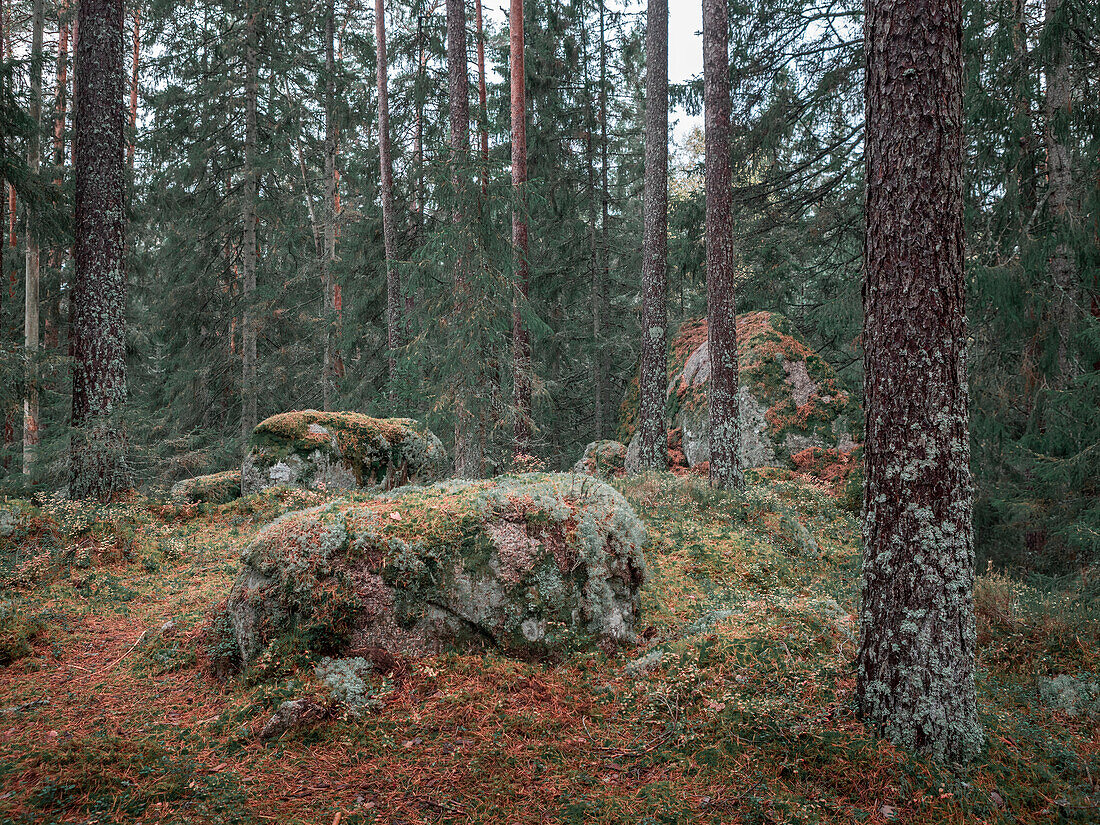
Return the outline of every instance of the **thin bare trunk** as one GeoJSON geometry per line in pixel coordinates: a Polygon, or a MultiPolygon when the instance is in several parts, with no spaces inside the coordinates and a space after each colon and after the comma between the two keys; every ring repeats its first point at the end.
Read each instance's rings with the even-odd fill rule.
{"type": "Polygon", "coordinates": [[[606,14],[605,0],[598,0],[600,25],[600,116],[601,190],[600,257],[593,289],[593,321],[596,346],[596,402],[598,406],[597,420],[602,421],[605,428],[608,415],[603,409],[609,408],[610,390],[609,384],[610,368],[610,355],[603,337],[602,324],[596,325],[604,317],[609,303],[608,287],[610,272],[609,214],[610,210],[609,178],[608,101],[607,67],[606,14]]]}
{"type": "MultiPolygon", "coordinates": [[[[32,472],[40,439],[39,425],[38,360],[40,345],[39,336],[40,322],[40,246],[38,238],[38,211],[27,203],[26,219],[25,317],[24,321],[26,372],[23,439],[23,474],[28,475],[32,472]]],[[[34,0],[32,11],[32,41],[30,67],[30,98],[29,113],[34,128],[28,138],[27,161],[30,173],[37,176],[40,168],[41,156],[40,132],[42,111],[42,99],[44,0],[34,0]]]]}
{"type": "Polygon", "coordinates": [[[530,448],[532,402],[531,391],[529,334],[522,316],[528,299],[529,285],[528,246],[528,228],[525,212],[525,190],[527,179],[527,167],[523,0],[511,0],[509,20],[512,147],[512,180],[514,191],[514,201],[512,223],[512,238],[516,269],[513,296],[513,391],[515,411],[513,452],[516,456],[528,453],[530,448]]]}
{"type": "Polygon", "coordinates": [[[600,262],[597,217],[597,197],[595,163],[595,115],[589,68],[589,56],[586,20],[582,15],[581,25],[582,55],[585,110],[585,146],[588,224],[589,234],[589,259],[591,291],[592,351],[593,376],[594,440],[603,439],[605,413],[600,374],[602,329],[603,317],[599,298],[600,262]]]}
{"type": "Polygon", "coordinates": [[[381,184],[381,200],[384,248],[386,264],[388,370],[390,399],[393,403],[397,368],[397,351],[400,346],[403,328],[400,277],[395,262],[395,248],[396,244],[393,208],[393,172],[391,155],[388,97],[388,76],[384,0],[375,0],[375,10],[377,53],[377,84],[379,127],[379,149],[381,184]]]}
{"type": "Polygon", "coordinates": [[[744,484],[740,456],[739,386],[736,322],[735,279],[736,266],[732,224],[731,129],[731,101],[729,79],[728,36],[728,0],[703,0],[705,176],[706,225],[705,230],[707,289],[708,343],[711,371],[708,399],[710,422],[710,485],[727,489],[740,488],[744,484]]]}
{"type": "Polygon", "coordinates": [[[251,0],[246,10],[245,133],[242,203],[242,305],[242,402],[241,425],[244,450],[248,450],[248,440],[257,423],[257,389],[256,385],[257,355],[257,336],[255,312],[252,304],[257,283],[256,271],[257,259],[257,212],[258,176],[256,159],[258,78],[257,57],[259,14],[255,5],[255,0],[251,0]]]}
{"type": "Polygon", "coordinates": [[[489,159],[488,136],[488,120],[485,57],[482,6],[481,0],[475,0],[476,22],[476,39],[478,74],[479,100],[479,125],[482,166],[481,173],[481,192],[483,202],[487,196],[489,159]]]}
{"type": "Polygon", "coordinates": [[[323,287],[323,337],[322,402],[323,410],[329,410],[335,388],[334,361],[334,328],[335,298],[333,264],[335,260],[335,171],[336,137],[334,81],[335,67],[335,10],[333,0],[329,0],[326,10],[325,27],[325,55],[326,69],[324,110],[325,114],[324,174],[324,214],[322,275],[323,287]]]}
{"type": "Polygon", "coordinates": [[[668,86],[668,0],[648,0],[646,38],[646,93],[642,294],[643,306],[639,405],[640,463],[642,469],[666,469],[668,454],[665,416],[666,392],[668,383],[666,326],[667,250],[668,86]]]}
{"type": "Polygon", "coordinates": [[[132,59],[130,85],[129,110],[129,141],[127,153],[127,164],[132,173],[134,165],[138,103],[140,62],[140,6],[134,8],[133,17],[132,46],[132,59]]]}

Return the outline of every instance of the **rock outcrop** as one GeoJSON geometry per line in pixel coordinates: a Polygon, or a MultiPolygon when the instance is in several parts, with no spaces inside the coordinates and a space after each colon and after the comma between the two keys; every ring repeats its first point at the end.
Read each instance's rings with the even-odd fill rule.
{"type": "Polygon", "coordinates": [[[305,410],[275,415],[261,422],[250,437],[250,449],[241,470],[241,489],[245,496],[273,486],[339,490],[378,486],[388,489],[404,484],[431,482],[445,475],[446,453],[439,439],[426,427],[411,419],[378,419],[354,412],[324,412],[305,410]]]}
{"type": "MultiPolygon", "coordinates": [[[[790,322],[776,313],[754,312],[737,317],[740,390],[739,395],[742,440],[741,457],[744,469],[771,466],[800,470],[819,465],[830,456],[846,465],[857,446],[861,423],[860,407],[843,386],[832,367],[797,337],[790,322]]],[[[707,390],[711,372],[705,319],[684,323],[673,340],[670,355],[670,379],[667,391],[671,466],[704,467],[710,460],[707,390]]],[[[624,404],[623,424],[631,439],[626,461],[631,470],[640,445],[634,431],[635,405],[624,404]]]]}
{"type": "Polygon", "coordinates": [[[170,491],[171,500],[179,503],[196,502],[222,504],[235,500],[241,496],[241,472],[232,470],[182,480],[173,485],[170,491]]]}
{"type": "Polygon", "coordinates": [[[581,458],[574,466],[571,471],[606,480],[624,475],[627,447],[620,442],[611,440],[601,440],[588,444],[581,458]]]}
{"type": "Polygon", "coordinates": [[[578,646],[633,639],[643,578],[645,529],[623,497],[608,484],[570,474],[528,474],[485,480],[445,482],[426,487],[406,487],[356,502],[339,502],[286,515],[264,529],[243,552],[243,567],[226,604],[225,613],[242,665],[272,646],[282,650],[295,647],[316,654],[351,656],[377,649],[408,655],[426,655],[448,647],[477,650],[491,647],[520,655],[541,655],[578,646]]]}

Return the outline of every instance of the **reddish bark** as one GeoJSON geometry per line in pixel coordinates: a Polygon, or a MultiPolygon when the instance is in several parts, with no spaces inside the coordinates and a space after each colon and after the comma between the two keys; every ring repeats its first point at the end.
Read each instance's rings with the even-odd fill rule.
{"type": "Polygon", "coordinates": [[[530,446],[530,421],[532,409],[530,374],[530,348],[529,333],[521,315],[529,293],[528,228],[525,218],[524,190],[527,179],[527,159],[525,109],[524,21],[523,0],[511,0],[509,21],[510,33],[511,114],[512,134],[512,179],[515,200],[512,222],[512,237],[516,266],[513,303],[513,389],[515,407],[514,438],[514,455],[528,454],[530,446]]]}

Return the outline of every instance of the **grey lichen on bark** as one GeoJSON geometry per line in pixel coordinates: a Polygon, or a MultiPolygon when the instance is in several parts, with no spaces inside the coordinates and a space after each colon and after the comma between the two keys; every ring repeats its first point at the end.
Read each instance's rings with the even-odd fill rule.
{"type": "Polygon", "coordinates": [[[79,7],[75,107],[75,197],[74,252],[76,268],[73,296],[73,362],[72,437],[70,495],[75,499],[94,498],[104,501],[132,487],[125,456],[125,439],[119,416],[126,398],[125,329],[126,290],[124,260],[124,144],[122,0],[83,0],[79,7]]]}
{"type": "Polygon", "coordinates": [[[665,469],[667,465],[667,443],[665,413],[668,377],[667,362],[666,298],[667,278],[667,179],[668,155],[668,0],[649,0],[646,25],[646,97],[642,296],[643,302],[640,385],[639,394],[640,466],[644,469],[665,469]]]}
{"type": "Polygon", "coordinates": [[[974,561],[965,346],[967,335],[963,270],[961,0],[940,0],[918,5],[868,0],[865,21],[867,232],[864,263],[865,439],[865,519],[857,690],[860,715],[878,731],[901,745],[950,761],[966,761],[980,752],[984,740],[977,714],[975,683],[974,561]]]}

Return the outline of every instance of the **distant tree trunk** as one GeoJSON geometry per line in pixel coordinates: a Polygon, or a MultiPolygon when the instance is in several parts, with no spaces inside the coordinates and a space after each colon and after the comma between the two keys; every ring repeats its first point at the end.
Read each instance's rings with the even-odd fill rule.
{"type": "Polygon", "coordinates": [[[710,484],[715,487],[729,489],[742,487],[743,477],[740,461],[740,435],[736,319],[735,253],[732,234],[731,117],[728,46],[728,0],[703,0],[705,188],[706,216],[705,236],[707,288],[708,344],[711,372],[708,400],[710,423],[710,484]]]}
{"type": "Polygon", "coordinates": [[[1021,230],[1026,226],[1035,207],[1035,171],[1033,161],[1033,130],[1030,106],[1029,75],[1030,65],[1028,50],[1026,20],[1026,0],[1013,0],[1013,27],[1012,38],[1014,58],[1015,84],[1014,117],[1018,143],[1018,154],[1015,171],[1016,183],[1019,200],[1019,219],[1021,230]]]}
{"type": "Polygon", "coordinates": [[[601,213],[599,250],[600,258],[593,287],[593,331],[596,344],[596,374],[595,379],[597,414],[597,438],[602,438],[606,432],[608,413],[610,406],[610,358],[603,332],[603,323],[609,302],[608,289],[610,270],[609,221],[610,204],[609,183],[609,145],[607,127],[608,119],[606,13],[605,0],[598,0],[600,31],[600,90],[599,94],[601,174],[601,213]]]}
{"type": "Polygon", "coordinates": [[[646,29],[646,93],[642,296],[643,306],[639,408],[640,464],[643,469],[666,469],[668,452],[665,417],[666,393],[668,383],[666,330],[668,111],[668,17],[667,0],[648,0],[646,29]]]}
{"type": "Polygon", "coordinates": [[[528,229],[525,213],[525,189],[527,178],[527,167],[523,0],[511,0],[509,21],[512,146],[512,181],[515,194],[512,222],[512,237],[516,268],[513,303],[513,390],[515,409],[514,436],[514,455],[529,453],[530,445],[532,404],[530,374],[530,348],[529,333],[521,315],[528,299],[529,281],[528,250],[528,229]]]}
{"type": "Polygon", "coordinates": [[[596,118],[589,67],[589,55],[585,7],[582,3],[581,35],[585,116],[585,149],[589,243],[589,273],[591,288],[592,352],[593,376],[593,438],[598,441],[604,437],[605,400],[603,396],[600,377],[602,326],[603,320],[599,300],[600,262],[598,232],[597,209],[595,126],[596,118]]]}
{"type": "Polygon", "coordinates": [[[978,754],[983,744],[975,697],[974,559],[969,454],[963,215],[961,0],[936,0],[910,5],[881,0],[867,0],[865,22],[866,84],[866,240],[864,258],[865,444],[864,553],[856,695],[861,715],[892,741],[942,759],[964,761],[978,754]]]}
{"type": "Polygon", "coordinates": [[[62,0],[58,12],[59,31],[58,40],[58,51],[56,67],[55,116],[53,135],[53,163],[56,169],[55,183],[60,185],[63,178],[63,169],[65,162],[65,128],[67,113],[68,62],[69,33],[68,4],[62,0]]]}
{"type": "Polygon", "coordinates": [[[391,156],[388,98],[388,77],[385,21],[383,0],[375,0],[375,10],[377,53],[377,84],[379,127],[379,146],[383,235],[386,264],[388,372],[390,400],[392,404],[396,377],[396,353],[401,344],[403,326],[401,292],[399,275],[395,262],[395,231],[393,211],[393,174],[391,156]]]}
{"type": "MultiPolygon", "coordinates": [[[[9,446],[14,439],[13,408],[6,403],[0,411],[3,421],[0,425],[0,442],[2,446],[0,465],[6,470],[10,468],[9,446]]],[[[8,184],[6,178],[0,173],[0,282],[5,276],[4,264],[7,241],[8,184]]],[[[4,0],[0,0],[0,64],[7,58],[5,48],[7,24],[4,0]]],[[[0,130],[0,158],[7,155],[7,130],[0,130]]],[[[6,100],[7,92],[6,77],[5,73],[0,73],[0,100],[6,100]]],[[[2,309],[6,291],[0,283],[0,309],[2,309]]]]}
{"type": "Polygon", "coordinates": [[[1053,293],[1050,312],[1057,337],[1057,374],[1053,383],[1057,386],[1065,386],[1077,371],[1076,360],[1071,350],[1079,299],[1079,287],[1076,261],[1067,236],[1072,228],[1071,199],[1072,172],[1068,138],[1073,83],[1068,52],[1068,38],[1069,24],[1066,20],[1062,0],[1045,0],[1045,20],[1051,53],[1046,69],[1045,125],[1044,132],[1047,155],[1048,204],[1054,225],[1055,246],[1049,264],[1053,293]]]}
{"type": "MultiPolygon", "coordinates": [[[[449,108],[452,179],[456,202],[452,220],[458,226],[463,220],[462,211],[459,205],[464,199],[463,194],[466,189],[466,170],[470,153],[466,23],[464,0],[446,0],[447,42],[447,56],[450,104],[449,108]]],[[[482,462],[482,446],[479,441],[477,422],[472,410],[473,397],[477,389],[471,386],[472,380],[467,374],[458,377],[458,388],[455,400],[455,475],[461,478],[475,478],[480,475],[482,462]]],[[[456,324],[462,322],[462,315],[471,299],[466,267],[469,263],[461,256],[455,268],[455,292],[456,324]]]]}
{"type": "Polygon", "coordinates": [[[257,284],[256,270],[257,260],[257,211],[258,175],[256,159],[258,125],[257,120],[258,81],[257,54],[259,12],[251,1],[246,8],[245,129],[242,205],[243,236],[242,241],[242,339],[241,343],[242,361],[242,410],[241,417],[242,439],[246,451],[249,437],[257,424],[257,392],[256,381],[257,359],[257,335],[255,311],[252,305],[257,284]]]}
{"type": "Polygon", "coordinates": [[[124,237],[125,233],[123,156],[125,139],[122,102],[124,85],[122,17],[122,0],[81,0],[78,13],[80,35],[77,47],[75,109],[75,216],[74,223],[75,281],[73,293],[74,317],[73,428],[70,497],[105,501],[130,488],[131,482],[124,454],[124,433],[118,417],[126,398],[124,237]]]}
{"type": "Polygon", "coordinates": [[[140,6],[136,6],[133,13],[132,50],[132,59],[130,85],[129,110],[129,124],[127,158],[128,166],[132,173],[134,165],[139,85],[140,57],[140,6]]]}
{"type": "Polygon", "coordinates": [[[333,266],[335,259],[335,181],[336,132],[334,79],[335,69],[335,8],[333,0],[327,1],[325,23],[325,78],[324,209],[324,244],[322,266],[323,294],[323,337],[322,404],[323,410],[329,410],[335,386],[334,333],[335,295],[333,266]]]}
{"type": "Polygon", "coordinates": [[[416,166],[416,188],[413,194],[413,211],[417,218],[417,234],[423,228],[424,218],[425,189],[423,140],[424,94],[424,83],[426,55],[423,38],[423,15],[418,15],[417,24],[417,77],[415,87],[415,121],[413,154],[416,166]]]}
{"type": "Polygon", "coordinates": [[[479,107],[479,128],[482,169],[481,170],[481,191],[483,203],[487,196],[489,156],[487,99],[484,37],[481,0],[475,0],[476,22],[476,38],[478,73],[479,107]]]}
{"type": "MultiPolygon", "coordinates": [[[[41,254],[38,236],[38,211],[29,201],[26,207],[25,234],[26,261],[25,274],[25,317],[24,322],[26,371],[25,381],[23,443],[23,473],[28,476],[32,471],[40,439],[39,423],[38,362],[40,343],[40,264],[41,254]]],[[[42,98],[44,5],[43,0],[34,0],[32,8],[32,39],[30,69],[30,88],[29,113],[33,128],[27,142],[27,164],[32,175],[37,175],[40,169],[41,153],[40,131],[42,112],[42,98]]]]}

